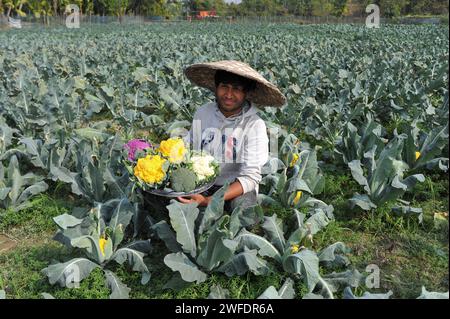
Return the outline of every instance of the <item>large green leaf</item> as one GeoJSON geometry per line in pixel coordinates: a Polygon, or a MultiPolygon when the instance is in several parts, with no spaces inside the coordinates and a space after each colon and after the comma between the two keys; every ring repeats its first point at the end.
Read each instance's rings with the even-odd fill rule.
{"type": "MultiPolygon", "coordinates": [[[[24,144],[26,147],[27,154],[30,156],[32,164],[37,167],[43,168],[47,168],[47,167],[46,163],[44,163],[42,158],[41,157],[42,147],[43,149],[42,141],[38,139],[34,139],[30,138],[26,137],[28,138],[24,138],[20,139],[20,143],[24,144]]],[[[48,158],[48,152],[47,152],[45,161],[47,162],[48,158]]]]}
{"type": "Polygon", "coordinates": [[[0,200],[3,201],[4,201],[7,196],[9,193],[11,189],[10,187],[3,187],[5,188],[0,188],[0,200]]]}
{"type": "Polygon", "coordinates": [[[106,133],[99,130],[87,127],[85,128],[76,129],[75,132],[78,135],[84,138],[91,139],[95,139],[99,141],[99,142],[103,142],[108,139],[110,135],[106,133]]]}
{"type": "Polygon", "coordinates": [[[179,244],[180,243],[182,247],[184,252],[189,253],[192,257],[196,257],[197,251],[195,233],[194,234],[195,221],[199,213],[199,211],[197,207],[197,203],[185,204],[174,201],[173,203],[167,206],[169,213],[171,224],[176,233],[176,237],[179,244]]]}
{"type": "MultiPolygon", "coordinates": [[[[116,234],[116,232],[120,232],[128,226],[132,218],[134,213],[134,209],[133,205],[129,202],[127,198],[122,198],[117,204],[113,212],[113,214],[109,222],[108,226],[114,230],[114,234],[116,234]]],[[[119,237],[118,236],[114,236],[114,251],[118,246],[123,239],[123,235],[119,237]]]]}
{"type": "MultiPolygon", "coordinates": [[[[1,115],[0,116],[0,154],[4,153],[7,148],[12,144],[13,135],[18,133],[20,131],[19,130],[9,127],[5,122],[5,121],[1,115]]],[[[0,178],[1,180],[1,175],[0,178]]]]}
{"type": "Polygon", "coordinates": [[[121,280],[112,272],[108,270],[105,270],[106,279],[106,283],[107,285],[111,290],[110,299],[129,299],[129,293],[131,289],[121,282],[121,280]]]}
{"type": "Polygon", "coordinates": [[[95,232],[91,235],[86,235],[78,237],[70,238],[70,243],[71,247],[81,248],[82,249],[86,249],[89,257],[96,260],[101,265],[105,260],[105,256],[102,252],[99,245],[99,237],[95,232]]]}
{"type": "Polygon", "coordinates": [[[103,178],[100,167],[95,166],[92,162],[88,162],[88,170],[90,183],[90,187],[95,201],[100,202],[103,200],[103,196],[105,192],[105,187],[103,178]]]}
{"type": "Polygon", "coordinates": [[[236,236],[237,233],[243,228],[251,227],[258,224],[263,220],[264,216],[264,212],[261,206],[258,205],[244,208],[239,206],[235,208],[231,214],[230,221],[230,226],[229,226],[232,236],[236,236]]]}
{"type": "Polygon", "coordinates": [[[51,286],[58,282],[61,287],[65,287],[77,284],[87,277],[96,268],[100,266],[87,259],[83,258],[76,258],[64,263],[54,264],[49,266],[41,271],[48,277],[51,286]]]}
{"type": "Polygon", "coordinates": [[[417,217],[418,222],[421,223],[423,222],[423,212],[422,208],[417,208],[409,206],[395,206],[393,207],[392,208],[392,212],[397,215],[402,216],[410,217],[412,216],[417,217]]]}
{"type": "Polygon", "coordinates": [[[268,287],[257,299],[294,299],[295,295],[295,290],[294,292],[293,285],[294,283],[292,279],[288,278],[287,278],[285,282],[281,288],[277,291],[275,287],[273,286],[268,287]]]}
{"type": "Polygon", "coordinates": [[[75,217],[66,213],[63,214],[58,216],[53,218],[53,219],[58,226],[62,229],[65,230],[68,228],[76,226],[82,223],[83,220],[75,217]]]}
{"type": "Polygon", "coordinates": [[[309,290],[309,292],[312,292],[316,285],[320,281],[319,268],[319,259],[315,253],[309,250],[305,249],[295,254],[287,256],[283,263],[283,268],[288,272],[298,274],[302,276],[305,280],[309,290]]]}
{"type": "Polygon", "coordinates": [[[239,250],[246,246],[249,249],[258,249],[258,254],[263,257],[265,256],[269,257],[274,258],[278,261],[281,261],[281,254],[274,245],[265,238],[255,234],[247,231],[246,229],[242,229],[239,233],[234,239],[235,241],[239,242],[239,250]]]}
{"type": "Polygon", "coordinates": [[[46,191],[48,188],[48,184],[43,181],[40,181],[35,184],[28,187],[23,190],[18,198],[16,202],[17,204],[21,204],[28,200],[28,199],[34,195],[39,194],[46,191]]]}
{"type": "Polygon", "coordinates": [[[282,299],[278,292],[274,286],[271,286],[267,288],[257,299],[282,299]]]}
{"type": "Polygon", "coordinates": [[[364,194],[361,195],[361,194],[356,193],[349,201],[351,205],[351,207],[354,207],[356,205],[358,206],[362,209],[367,211],[372,209],[377,208],[377,204],[376,206],[370,199],[368,195],[364,194]]]}
{"type": "Polygon", "coordinates": [[[15,205],[19,196],[20,196],[21,190],[21,189],[25,184],[24,178],[20,174],[18,161],[16,156],[13,156],[10,160],[10,162],[8,170],[8,177],[13,180],[12,181],[11,188],[9,195],[12,204],[15,205]]]}
{"type": "Polygon", "coordinates": [[[295,295],[294,285],[294,281],[290,278],[287,278],[282,286],[278,291],[279,296],[283,299],[294,299],[295,295]]]}
{"type": "Polygon", "coordinates": [[[229,299],[230,297],[230,295],[229,290],[223,288],[219,285],[213,285],[212,287],[211,285],[210,293],[207,298],[208,299],[229,299]]]}
{"type": "Polygon", "coordinates": [[[288,193],[290,193],[298,191],[303,191],[308,193],[313,194],[313,192],[305,181],[299,178],[296,178],[290,182],[289,187],[287,190],[288,193]]]}
{"type": "Polygon", "coordinates": [[[294,244],[298,244],[306,235],[308,230],[306,224],[305,226],[305,221],[306,215],[302,213],[301,213],[296,209],[294,209],[293,219],[293,223],[295,223],[297,228],[291,233],[287,242],[290,245],[294,244]]]}
{"type": "Polygon", "coordinates": [[[158,236],[165,244],[168,249],[173,252],[178,252],[182,250],[181,246],[180,245],[177,241],[175,233],[173,231],[167,223],[166,221],[162,220],[152,226],[152,229],[155,229],[158,236]]]}
{"type": "Polygon", "coordinates": [[[257,250],[250,250],[244,247],[244,251],[238,254],[234,255],[232,259],[227,263],[222,266],[217,270],[224,273],[230,277],[236,275],[240,276],[244,274],[249,271],[256,275],[263,275],[268,273],[269,269],[267,263],[262,259],[257,256],[257,250]]]}
{"type": "Polygon", "coordinates": [[[304,215],[299,213],[296,214],[297,224],[301,226],[294,230],[289,237],[288,242],[290,244],[297,244],[301,242],[305,236],[309,234],[314,235],[323,229],[329,224],[330,220],[325,212],[321,209],[316,209],[312,212],[313,214],[304,222],[304,215]]]}
{"type": "Polygon", "coordinates": [[[151,253],[153,249],[152,245],[151,244],[151,240],[149,239],[145,240],[138,240],[130,243],[124,246],[126,248],[132,249],[138,251],[147,255],[151,253]]]}
{"type": "Polygon", "coordinates": [[[274,206],[278,204],[276,200],[269,196],[265,194],[258,194],[257,199],[258,204],[262,206],[274,206]]]}
{"type": "Polygon", "coordinates": [[[341,290],[341,289],[349,286],[355,288],[361,286],[364,282],[364,277],[358,270],[354,269],[355,270],[347,270],[343,272],[327,274],[323,276],[323,280],[327,283],[328,287],[333,293],[341,290]]]}
{"type": "Polygon", "coordinates": [[[417,137],[412,135],[413,133],[411,129],[406,132],[408,136],[407,144],[405,142],[405,151],[407,158],[406,160],[412,169],[412,172],[416,172],[428,164],[432,164],[434,160],[440,156],[445,145],[448,145],[448,122],[446,125],[434,128],[429,133],[422,132],[421,136],[425,134],[425,138],[422,138],[421,141],[416,141],[417,137]],[[418,159],[416,159],[416,152],[419,151],[420,155],[418,159]]]}
{"type": "Polygon", "coordinates": [[[352,176],[359,184],[359,185],[364,186],[365,191],[370,194],[370,190],[369,185],[367,180],[364,176],[363,170],[361,164],[362,163],[358,160],[354,160],[349,163],[348,164],[349,169],[350,168],[352,176]]]}
{"type": "Polygon", "coordinates": [[[318,254],[319,262],[324,264],[327,268],[336,267],[347,266],[351,263],[344,254],[349,252],[349,250],[344,243],[340,242],[336,242],[322,250],[318,254]]]}
{"type": "MultiPolygon", "coordinates": [[[[287,174],[286,176],[287,169],[285,169],[279,174],[278,179],[276,186],[276,190],[278,194],[283,194],[286,185],[287,179],[287,174]]],[[[306,186],[306,187],[309,191],[309,187],[306,186]]],[[[294,190],[289,190],[290,192],[294,190]]]]}
{"type": "Polygon", "coordinates": [[[227,183],[212,195],[211,201],[206,208],[201,219],[199,227],[199,234],[201,234],[213,224],[217,220],[223,215],[224,203],[224,199],[223,197],[227,189],[229,184],[227,183]]]}
{"type": "Polygon", "coordinates": [[[180,272],[175,272],[171,278],[163,287],[163,289],[171,289],[175,291],[179,291],[187,288],[193,285],[193,282],[188,282],[182,279],[180,272]]]}
{"type": "Polygon", "coordinates": [[[431,292],[427,291],[425,287],[422,287],[421,295],[416,299],[449,299],[449,293],[448,291],[444,293],[438,292],[431,292]]]}
{"type": "Polygon", "coordinates": [[[207,279],[207,275],[198,269],[198,267],[182,252],[175,253],[169,254],[164,258],[164,263],[170,268],[174,271],[178,271],[181,275],[182,279],[187,282],[196,282],[197,284],[203,282],[207,279]]]}
{"type": "Polygon", "coordinates": [[[126,187],[128,186],[129,180],[128,174],[124,174],[117,176],[113,174],[112,169],[113,168],[107,167],[106,167],[103,172],[103,176],[104,182],[107,186],[109,191],[112,195],[112,196],[119,197],[123,197],[127,196],[126,191],[126,187]]]}
{"type": "Polygon", "coordinates": [[[323,229],[328,225],[330,221],[325,212],[321,210],[319,210],[319,211],[315,213],[310,217],[309,217],[305,223],[305,227],[307,223],[308,224],[309,224],[311,228],[311,234],[314,235],[316,234],[323,229]]]}
{"type": "Polygon", "coordinates": [[[425,177],[421,174],[418,174],[407,177],[406,179],[401,180],[399,176],[395,176],[391,183],[391,187],[387,188],[379,197],[374,199],[381,203],[383,202],[392,201],[400,197],[408,190],[412,190],[414,186],[415,186],[417,182],[425,182],[425,177]]]}
{"type": "Polygon", "coordinates": [[[126,261],[128,261],[128,263],[132,268],[133,271],[137,271],[142,273],[142,277],[141,282],[144,286],[150,279],[150,273],[143,259],[144,253],[138,251],[130,248],[125,247],[117,250],[113,255],[111,259],[116,261],[117,263],[122,264],[126,261]]]}
{"type": "Polygon", "coordinates": [[[244,209],[239,206],[234,209],[231,215],[229,228],[231,233],[231,236],[235,236],[242,228],[249,227],[253,226],[259,223],[264,218],[264,213],[262,207],[258,205],[250,207],[244,209]]]}
{"type": "Polygon", "coordinates": [[[66,229],[62,229],[58,230],[53,239],[63,244],[68,248],[72,248],[71,240],[79,237],[86,236],[92,233],[95,227],[94,226],[89,219],[83,219],[81,223],[72,227],[67,227],[66,229]]]}
{"type": "Polygon", "coordinates": [[[210,271],[217,267],[222,263],[227,262],[233,255],[237,248],[238,244],[237,242],[233,240],[227,239],[227,232],[220,230],[216,229],[208,238],[197,259],[198,264],[210,271]]]}
{"type": "Polygon", "coordinates": [[[266,234],[271,242],[276,247],[278,251],[284,251],[286,243],[284,236],[283,227],[283,223],[281,219],[277,218],[276,213],[270,217],[264,217],[264,222],[262,226],[266,234]]]}
{"type": "Polygon", "coordinates": [[[324,178],[320,171],[317,160],[317,155],[315,151],[311,150],[307,150],[300,152],[298,161],[300,169],[296,178],[305,181],[309,189],[309,192],[305,187],[305,191],[315,195],[319,194],[323,191],[324,185],[324,178]]]}

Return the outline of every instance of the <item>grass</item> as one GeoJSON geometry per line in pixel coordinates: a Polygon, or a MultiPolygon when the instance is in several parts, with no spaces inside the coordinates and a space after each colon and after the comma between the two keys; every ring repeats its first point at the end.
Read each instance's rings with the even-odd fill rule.
{"type": "Polygon", "coordinates": [[[316,250],[338,241],[342,241],[351,249],[350,260],[353,266],[363,272],[368,265],[373,264],[378,266],[381,272],[380,289],[370,290],[374,292],[385,292],[391,289],[394,293],[393,298],[415,298],[420,295],[421,287],[425,286],[428,290],[441,291],[448,291],[449,284],[448,257],[449,253],[448,244],[448,227],[434,228],[433,215],[437,212],[448,211],[448,176],[436,174],[428,177],[424,183],[418,184],[412,194],[407,194],[404,198],[410,201],[414,207],[419,207],[423,208],[424,222],[419,224],[416,216],[407,217],[403,216],[399,217],[395,216],[391,213],[392,203],[388,203],[370,213],[353,211],[349,210],[345,203],[357,189],[356,183],[347,176],[327,176],[324,201],[332,204],[335,208],[336,221],[331,222],[321,233],[316,235],[316,250]]]}
{"type": "Polygon", "coordinates": [[[0,232],[8,232],[8,234],[16,238],[23,239],[31,238],[36,235],[40,235],[44,232],[56,231],[56,226],[52,219],[54,217],[64,213],[69,213],[68,209],[64,204],[62,200],[57,200],[53,199],[47,194],[39,194],[33,201],[32,206],[21,211],[17,212],[10,210],[4,211],[0,216],[0,232]]]}
{"type": "MultiPolygon", "coordinates": [[[[56,285],[52,287],[41,272],[43,268],[47,267],[52,260],[59,261],[65,261],[74,257],[67,249],[55,242],[48,242],[34,246],[22,247],[9,253],[0,255],[0,288],[5,290],[8,298],[41,298],[41,293],[46,292],[59,299],[104,299],[109,297],[110,292],[105,283],[105,277],[101,269],[96,269],[84,280],[80,284],[79,288],[73,289],[61,288],[56,285]]],[[[207,298],[212,285],[219,285],[223,288],[229,290],[231,298],[248,299],[254,299],[264,292],[268,286],[273,285],[278,288],[282,285],[285,278],[284,274],[277,273],[267,276],[255,276],[250,274],[240,277],[229,278],[220,274],[211,274],[206,282],[199,284],[191,284],[180,290],[167,289],[165,286],[174,274],[162,262],[164,255],[167,251],[159,244],[154,248],[158,252],[145,260],[151,271],[153,277],[148,285],[140,285],[141,273],[131,272],[127,266],[112,264],[107,266],[131,289],[130,298],[187,299],[207,298]]],[[[305,291],[304,287],[299,283],[298,289],[305,291]]]]}
{"type": "MultiPolygon", "coordinates": [[[[392,290],[395,298],[415,298],[419,296],[423,285],[430,291],[448,291],[449,284],[448,261],[448,224],[443,227],[435,227],[433,217],[436,212],[448,212],[448,177],[440,174],[429,175],[425,182],[417,185],[414,192],[405,196],[414,206],[423,208],[424,222],[419,224],[416,217],[396,217],[391,214],[392,204],[386,204],[371,213],[348,209],[347,200],[354,192],[361,191],[349,174],[336,175],[326,174],[325,190],[320,199],[334,206],[336,219],[314,237],[314,249],[319,250],[339,241],[344,242],[350,249],[349,259],[352,266],[364,274],[367,265],[374,264],[380,268],[380,285],[378,289],[357,288],[354,293],[359,295],[366,291],[377,293],[392,290]]],[[[0,232],[18,240],[18,246],[13,250],[0,254],[0,288],[5,290],[8,298],[42,298],[41,293],[46,292],[57,298],[90,298],[101,299],[108,298],[110,293],[102,269],[96,269],[75,290],[50,285],[41,270],[54,261],[67,261],[75,256],[72,252],[51,239],[56,230],[52,217],[68,212],[79,203],[75,198],[68,200],[65,187],[54,187],[53,191],[33,198],[31,207],[20,212],[0,211],[0,232]]],[[[207,298],[213,285],[219,285],[229,291],[231,298],[256,298],[269,286],[280,288],[287,275],[279,269],[267,276],[256,276],[252,274],[229,278],[222,274],[212,273],[204,283],[189,285],[180,289],[169,289],[165,286],[174,275],[164,264],[163,259],[168,252],[160,241],[153,239],[154,251],[145,260],[152,274],[150,284],[140,285],[141,274],[131,271],[128,266],[110,264],[106,267],[113,271],[131,289],[130,297],[167,299],[178,298],[207,298]]],[[[267,215],[275,214],[284,219],[290,218],[292,211],[280,208],[268,210],[267,215]]],[[[303,281],[295,281],[296,299],[308,293],[303,281]]],[[[331,271],[321,269],[325,274],[331,271]]]]}
{"type": "MultiPolygon", "coordinates": [[[[19,243],[17,248],[6,253],[0,254],[0,289],[5,290],[8,298],[42,298],[42,293],[48,293],[59,299],[103,299],[109,297],[110,292],[105,282],[105,277],[102,269],[96,269],[84,280],[80,283],[80,287],[75,289],[62,288],[50,285],[47,279],[40,271],[53,262],[64,262],[78,256],[51,239],[57,229],[51,217],[70,212],[70,206],[63,199],[46,194],[37,196],[32,202],[32,207],[20,212],[6,211],[0,212],[0,231],[17,239],[19,243]]],[[[114,271],[123,282],[132,289],[130,294],[130,298],[155,298],[162,299],[185,298],[191,299],[208,297],[211,285],[218,285],[229,290],[231,298],[256,298],[269,286],[281,287],[286,276],[276,272],[268,276],[256,276],[249,274],[245,276],[229,278],[221,274],[212,274],[205,283],[197,285],[192,284],[178,291],[165,288],[166,283],[173,277],[173,272],[164,265],[163,258],[168,252],[161,242],[156,241],[153,254],[145,260],[152,274],[151,284],[140,285],[141,274],[131,271],[129,267],[112,263],[107,265],[108,269],[114,271]]],[[[298,289],[306,290],[302,285],[298,284],[298,289]]]]}

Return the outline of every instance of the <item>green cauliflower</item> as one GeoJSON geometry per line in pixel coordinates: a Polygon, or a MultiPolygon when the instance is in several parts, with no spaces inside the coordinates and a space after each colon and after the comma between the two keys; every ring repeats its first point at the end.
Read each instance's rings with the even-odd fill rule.
{"type": "Polygon", "coordinates": [[[188,192],[194,190],[196,185],[196,174],[192,171],[186,168],[179,168],[172,172],[170,180],[171,180],[171,187],[174,191],[179,192],[188,192]]]}

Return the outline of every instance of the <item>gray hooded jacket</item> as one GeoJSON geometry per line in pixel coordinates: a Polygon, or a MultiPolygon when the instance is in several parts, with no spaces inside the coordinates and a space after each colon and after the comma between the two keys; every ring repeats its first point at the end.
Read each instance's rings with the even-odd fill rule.
{"type": "Polygon", "coordinates": [[[221,173],[216,182],[216,185],[222,185],[227,181],[231,183],[237,180],[242,184],[244,194],[251,191],[258,193],[261,177],[261,170],[263,166],[267,161],[269,156],[268,138],[265,123],[257,113],[257,107],[251,104],[246,103],[239,114],[226,118],[219,109],[216,102],[212,102],[204,105],[197,110],[194,116],[193,124],[189,132],[184,138],[186,144],[192,143],[193,150],[203,150],[214,156],[220,164],[221,173]]]}

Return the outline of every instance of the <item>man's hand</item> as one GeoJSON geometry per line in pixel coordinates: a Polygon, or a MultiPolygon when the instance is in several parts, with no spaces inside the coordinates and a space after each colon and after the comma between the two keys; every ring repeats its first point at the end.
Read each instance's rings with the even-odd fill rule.
{"type": "MultiPolygon", "coordinates": [[[[231,184],[227,190],[224,195],[224,199],[225,201],[234,199],[235,198],[243,194],[243,189],[241,183],[237,180],[231,184]]],[[[178,200],[183,203],[191,203],[196,202],[201,206],[207,206],[211,200],[211,196],[206,197],[200,194],[195,194],[197,195],[193,195],[185,197],[177,197],[178,200]]]]}
{"type": "Polygon", "coordinates": [[[200,194],[196,194],[186,197],[177,197],[178,200],[183,203],[190,203],[197,202],[199,206],[207,206],[211,200],[211,197],[209,196],[204,196],[200,194]]]}

